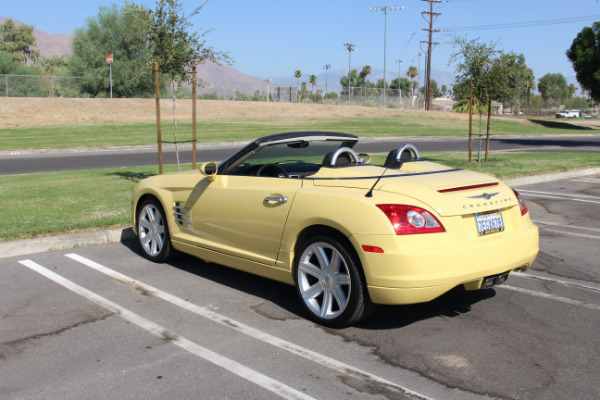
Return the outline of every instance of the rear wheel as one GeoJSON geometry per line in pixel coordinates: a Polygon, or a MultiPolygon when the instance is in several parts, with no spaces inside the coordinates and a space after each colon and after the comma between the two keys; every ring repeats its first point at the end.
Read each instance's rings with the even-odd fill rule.
{"type": "Polygon", "coordinates": [[[323,325],[333,327],[341,327],[355,323],[367,317],[374,311],[375,307],[369,298],[358,258],[347,242],[340,238],[320,235],[311,237],[299,246],[294,265],[295,277],[298,295],[313,320],[323,325]]]}
{"type": "Polygon", "coordinates": [[[139,209],[137,217],[137,224],[138,240],[143,251],[144,256],[150,260],[156,262],[164,262],[170,259],[174,252],[170,239],[168,227],[163,209],[159,202],[155,199],[149,199],[144,201],[139,209]]]}

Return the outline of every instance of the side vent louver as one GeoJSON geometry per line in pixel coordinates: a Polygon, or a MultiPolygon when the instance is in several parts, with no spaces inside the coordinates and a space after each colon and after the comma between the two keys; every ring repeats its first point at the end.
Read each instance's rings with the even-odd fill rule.
{"type": "Polygon", "coordinates": [[[174,216],[175,220],[181,225],[185,224],[190,225],[191,223],[191,215],[188,214],[191,209],[187,207],[181,206],[179,202],[176,202],[174,208],[173,206],[174,216]]]}

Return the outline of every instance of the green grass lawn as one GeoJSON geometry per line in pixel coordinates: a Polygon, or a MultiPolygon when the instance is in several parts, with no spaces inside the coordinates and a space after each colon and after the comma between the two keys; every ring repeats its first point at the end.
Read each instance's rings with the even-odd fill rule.
{"type": "MultiPolygon", "coordinates": [[[[127,226],[131,220],[131,196],[134,185],[141,179],[156,174],[158,170],[157,166],[108,169],[0,176],[0,201],[2,213],[0,220],[0,241],[14,240],[39,236],[61,233],[111,227],[127,226]]],[[[442,163],[451,167],[475,170],[501,177],[510,177],[596,166],[600,166],[600,158],[597,154],[581,153],[492,153],[488,163],[467,162],[467,153],[449,152],[423,152],[421,156],[428,160],[442,163]]],[[[376,155],[372,164],[381,164],[386,155],[376,155]]],[[[176,172],[176,166],[165,166],[165,172],[176,172]]],[[[184,165],[181,170],[189,169],[191,165],[184,165]]]]}
{"type": "MultiPolygon", "coordinates": [[[[363,137],[426,136],[449,136],[466,135],[468,131],[468,123],[463,119],[447,116],[406,113],[394,118],[327,120],[283,123],[268,121],[263,123],[253,122],[198,122],[197,127],[197,138],[199,142],[219,142],[249,140],[270,134],[292,131],[319,130],[344,132],[363,137]]],[[[56,126],[52,125],[35,127],[5,128],[0,129],[0,150],[16,150],[50,148],[93,147],[148,145],[156,143],[156,125],[152,123],[142,124],[85,125],[56,126]]],[[[553,134],[600,133],[600,129],[589,127],[583,127],[566,122],[542,119],[529,121],[504,118],[495,118],[492,124],[491,135],[528,135],[553,134]]],[[[178,141],[191,140],[192,131],[191,123],[178,123],[178,141]]],[[[172,141],[174,130],[171,122],[162,122],[163,140],[172,141]]],[[[474,118],[473,133],[479,133],[479,118],[474,118]]],[[[484,120],[483,133],[486,130],[484,120]]]]}

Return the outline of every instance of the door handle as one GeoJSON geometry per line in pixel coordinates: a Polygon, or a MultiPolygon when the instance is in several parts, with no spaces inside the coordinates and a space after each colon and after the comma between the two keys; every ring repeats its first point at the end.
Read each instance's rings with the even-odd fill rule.
{"type": "Polygon", "coordinates": [[[287,197],[283,196],[268,196],[264,198],[266,202],[272,202],[285,203],[288,201],[287,197]]]}

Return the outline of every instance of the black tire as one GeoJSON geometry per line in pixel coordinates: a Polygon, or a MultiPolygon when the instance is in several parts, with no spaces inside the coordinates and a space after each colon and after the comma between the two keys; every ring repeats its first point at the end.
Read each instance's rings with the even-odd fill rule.
{"type": "Polygon", "coordinates": [[[165,262],[171,259],[175,252],[172,246],[167,222],[164,211],[160,203],[154,198],[144,200],[138,210],[136,221],[137,225],[138,239],[144,257],[152,261],[160,263],[165,262]]]}
{"type": "Polygon", "coordinates": [[[299,298],[313,321],[325,326],[338,328],[354,324],[366,318],[374,312],[376,306],[370,300],[359,260],[354,251],[344,238],[333,236],[317,235],[307,239],[297,247],[297,251],[294,263],[294,277],[299,298]]]}

